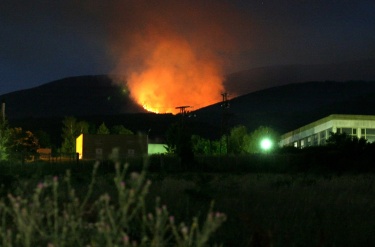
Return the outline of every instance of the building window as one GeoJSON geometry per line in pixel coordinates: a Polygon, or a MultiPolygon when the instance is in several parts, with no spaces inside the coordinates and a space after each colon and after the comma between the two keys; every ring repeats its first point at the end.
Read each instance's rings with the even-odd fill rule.
{"type": "Polygon", "coordinates": [[[348,135],[352,135],[352,128],[342,128],[342,133],[344,133],[348,135]]]}
{"type": "Polygon", "coordinates": [[[307,138],[307,146],[311,146],[312,144],[312,137],[311,136],[307,138]]]}
{"type": "Polygon", "coordinates": [[[337,128],[337,129],[336,133],[339,134],[346,134],[350,136],[357,136],[357,129],[355,128],[337,128]]]}
{"type": "Polygon", "coordinates": [[[313,144],[314,146],[318,145],[318,136],[319,135],[315,134],[313,136],[313,144]]]}
{"type": "Polygon", "coordinates": [[[369,142],[375,142],[375,129],[365,129],[365,134],[364,138],[369,142]]]}
{"type": "Polygon", "coordinates": [[[325,144],[326,136],[326,131],[323,131],[319,133],[320,137],[319,145],[324,145],[325,144]]]}

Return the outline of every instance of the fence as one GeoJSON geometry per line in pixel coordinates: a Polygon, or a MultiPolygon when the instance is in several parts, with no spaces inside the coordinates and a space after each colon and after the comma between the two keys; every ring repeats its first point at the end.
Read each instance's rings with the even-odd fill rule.
{"type": "Polygon", "coordinates": [[[13,152],[11,153],[9,158],[13,161],[20,162],[23,164],[25,163],[29,163],[38,161],[42,161],[54,163],[69,162],[78,162],[79,161],[77,153],[68,153],[58,152],[54,153],[49,150],[49,152],[46,148],[42,150],[38,150],[35,154],[35,152],[13,152]]]}

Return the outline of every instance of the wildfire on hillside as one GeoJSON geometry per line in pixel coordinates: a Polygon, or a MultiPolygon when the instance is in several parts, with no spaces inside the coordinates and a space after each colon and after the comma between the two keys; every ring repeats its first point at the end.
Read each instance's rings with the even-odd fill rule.
{"type": "Polygon", "coordinates": [[[188,43],[182,40],[172,39],[158,41],[154,49],[150,52],[145,60],[145,65],[143,70],[132,72],[128,75],[127,82],[131,92],[132,97],[147,110],[158,113],[163,113],[168,112],[177,113],[176,106],[188,104],[197,108],[218,102],[220,99],[220,93],[224,90],[222,84],[222,77],[220,74],[220,69],[217,64],[204,58],[199,57],[188,43]]]}
{"type": "Polygon", "coordinates": [[[219,102],[224,91],[223,82],[223,74],[224,60],[221,55],[231,49],[234,45],[230,31],[235,28],[227,24],[228,20],[235,20],[235,14],[228,5],[211,1],[211,5],[201,1],[185,1],[163,0],[154,2],[138,0],[119,1],[114,11],[111,29],[111,51],[116,59],[116,67],[113,72],[116,76],[123,75],[132,98],[147,110],[158,113],[178,113],[177,105],[189,105],[195,109],[219,102]]]}

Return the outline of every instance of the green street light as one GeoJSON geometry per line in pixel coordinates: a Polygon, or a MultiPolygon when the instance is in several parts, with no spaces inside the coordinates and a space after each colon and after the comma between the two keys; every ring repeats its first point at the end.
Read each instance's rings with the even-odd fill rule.
{"type": "Polygon", "coordinates": [[[273,144],[271,140],[269,138],[266,138],[262,139],[260,144],[261,148],[265,151],[267,151],[271,149],[273,144]]]}

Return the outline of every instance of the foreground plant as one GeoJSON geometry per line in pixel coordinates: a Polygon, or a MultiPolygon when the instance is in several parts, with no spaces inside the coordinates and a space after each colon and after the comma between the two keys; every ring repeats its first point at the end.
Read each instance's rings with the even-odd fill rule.
{"type": "Polygon", "coordinates": [[[32,195],[16,196],[12,194],[0,200],[0,245],[5,247],[12,246],[46,246],[50,247],[57,246],[176,246],[206,246],[212,233],[227,219],[224,214],[210,210],[201,226],[197,218],[192,219],[192,223],[188,225],[184,223],[176,224],[174,217],[170,215],[165,205],[160,206],[160,199],[156,200],[154,212],[148,212],[145,201],[151,181],[147,180],[145,172],[127,174],[127,165],[116,164],[116,173],[114,180],[117,195],[112,197],[107,193],[95,197],[95,180],[99,162],[94,167],[91,182],[88,186],[86,195],[82,197],[78,196],[71,183],[69,171],[61,182],[58,177],[49,178],[37,185],[32,195]]]}

